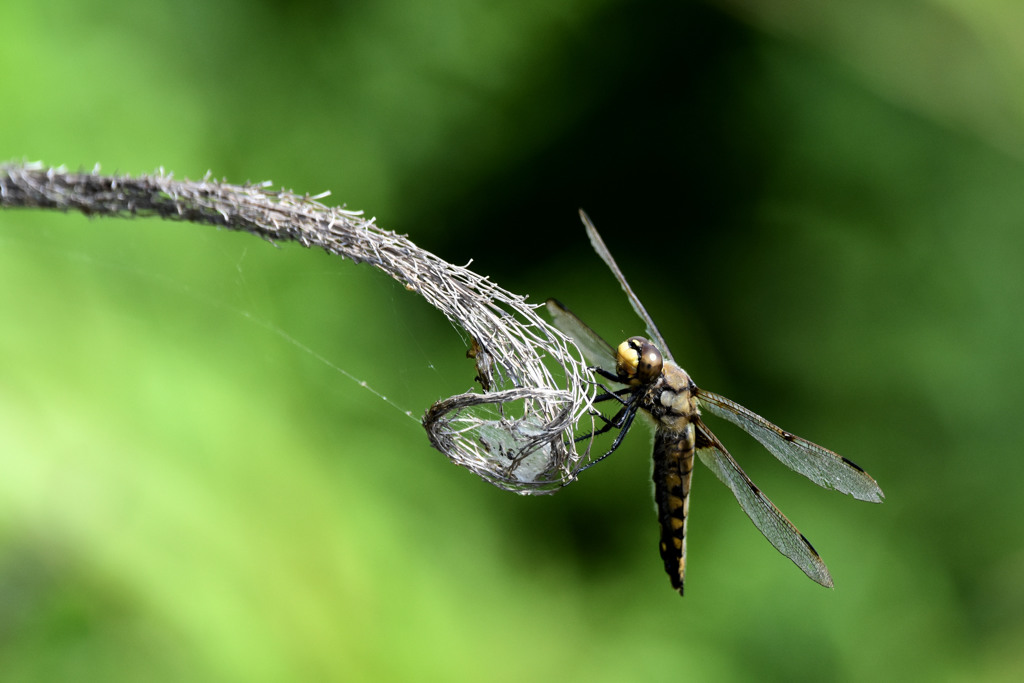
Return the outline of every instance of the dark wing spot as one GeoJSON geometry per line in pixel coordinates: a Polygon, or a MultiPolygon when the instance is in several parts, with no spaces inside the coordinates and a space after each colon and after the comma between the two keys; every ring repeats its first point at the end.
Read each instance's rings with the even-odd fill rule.
{"type": "Polygon", "coordinates": [[[842,456],[840,456],[845,463],[858,471],[866,474],[865,470],[864,470],[858,465],[852,461],[842,456]]]}
{"type": "Polygon", "coordinates": [[[821,559],[819,554],[805,536],[800,532],[800,536],[802,540],[813,554],[817,558],[821,559]]]}

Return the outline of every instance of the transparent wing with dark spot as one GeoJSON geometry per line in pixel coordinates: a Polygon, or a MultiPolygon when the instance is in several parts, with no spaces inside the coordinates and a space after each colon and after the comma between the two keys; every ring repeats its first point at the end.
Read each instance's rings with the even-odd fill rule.
{"type": "Polygon", "coordinates": [[[615,352],[612,346],[575,315],[555,299],[547,299],[546,306],[556,328],[572,338],[583,353],[589,363],[613,373],[616,371],[615,352]]]}
{"type": "Polygon", "coordinates": [[[756,439],[787,467],[803,475],[824,488],[837,490],[864,501],[880,503],[884,498],[884,494],[874,479],[853,462],[825,448],[789,433],[733,401],[712,392],[698,390],[697,396],[703,410],[737,425],[756,439]]]}
{"type": "Polygon", "coordinates": [[[701,421],[696,420],[696,452],[701,461],[724,483],[730,488],[743,510],[761,532],[777,550],[790,559],[811,579],[825,587],[833,587],[832,579],[823,560],[803,535],[753,483],[731,456],[723,445],[701,421]]]}

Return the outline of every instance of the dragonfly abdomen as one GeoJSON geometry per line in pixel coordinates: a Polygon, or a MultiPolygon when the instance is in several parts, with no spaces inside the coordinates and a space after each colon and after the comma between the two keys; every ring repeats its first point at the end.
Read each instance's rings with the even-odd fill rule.
{"type": "Polygon", "coordinates": [[[653,477],[660,529],[660,552],[673,587],[682,594],[685,569],[685,539],[695,444],[695,426],[689,422],[681,430],[657,429],[655,436],[653,459],[653,477]]]}

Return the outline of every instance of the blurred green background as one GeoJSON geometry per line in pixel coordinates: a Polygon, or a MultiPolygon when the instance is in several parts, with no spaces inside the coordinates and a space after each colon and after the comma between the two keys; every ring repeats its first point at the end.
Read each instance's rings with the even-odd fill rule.
{"type": "Polygon", "coordinates": [[[273,182],[377,215],[379,223],[536,301],[556,295],[612,340],[642,331],[614,282],[587,244],[575,210],[585,207],[695,381],[857,461],[880,481],[888,500],[877,507],[824,491],[786,470],[740,431],[711,423],[746,470],[821,551],[837,581],[835,592],[818,588],[761,538],[724,487],[698,465],[692,502],[687,597],[674,595],[662,570],[649,483],[650,441],[639,428],[615,456],[554,497],[524,498],[492,488],[432,450],[416,420],[433,401],[473,386],[464,343],[438,313],[376,271],[311,251],[199,226],[18,211],[0,211],[0,677],[3,681],[568,680],[1020,680],[1024,675],[1024,459],[1020,458],[1024,319],[1024,5],[1014,2],[732,0],[704,3],[607,2],[91,2],[7,3],[0,26],[0,158],[136,173],[163,167],[179,175],[273,182]],[[336,368],[364,380],[394,402],[382,402],[336,368]]]}

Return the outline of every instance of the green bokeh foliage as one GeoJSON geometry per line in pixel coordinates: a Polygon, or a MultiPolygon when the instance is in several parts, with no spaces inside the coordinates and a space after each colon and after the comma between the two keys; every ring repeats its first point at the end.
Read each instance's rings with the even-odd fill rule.
{"type": "Polygon", "coordinates": [[[700,383],[856,460],[880,481],[888,501],[875,507],[820,490],[783,468],[740,432],[717,430],[749,473],[823,553],[837,582],[835,592],[817,588],[758,536],[724,488],[698,466],[692,503],[688,595],[676,597],[662,573],[650,496],[648,440],[638,428],[621,451],[555,497],[528,499],[504,493],[449,465],[408,415],[473,383],[463,340],[427,305],[377,272],[318,253],[198,226],[11,211],[0,212],[0,680],[235,680],[1019,680],[1024,673],[1024,517],[1015,484],[1024,474],[1018,452],[1024,251],[1024,55],[1017,46],[1024,16],[1014,3],[886,2],[552,3],[415,2],[186,2],[15,3],[0,24],[0,157],[138,173],[160,167],[194,177],[209,169],[232,182],[270,178],[299,192],[324,190],[454,263],[466,262],[512,291],[561,298],[612,340],[640,331],[613,280],[587,246],[574,211],[586,207],[684,365],[700,383]],[[384,403],[335,368],[371,384],[395,404],[384,403]]]}

